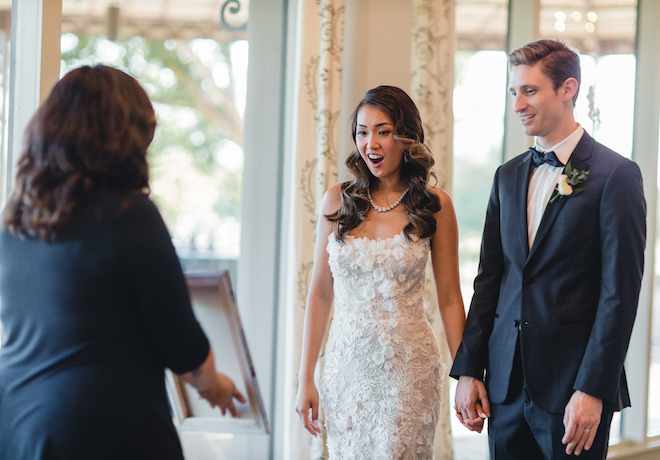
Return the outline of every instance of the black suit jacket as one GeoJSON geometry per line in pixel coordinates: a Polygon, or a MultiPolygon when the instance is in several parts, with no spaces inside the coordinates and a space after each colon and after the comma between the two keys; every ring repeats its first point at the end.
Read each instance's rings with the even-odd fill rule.
{"type": "Polygon", "coordinates": [[[643,269],[646,227],[645,223],[646,209],[640,171],[636,164],[598,143],[585,133],[570,158],[573,168],[590,170],[584,191],[576,196],[564,197],[547,206],[532,247],[528,249],[527,222],[527,198],[529,181],[533,166],[529,152],[521,155],[501,166],[496,172],[488,206],[481,250],[479,271],[474,283],[475,289],[462,341],[451,372],[452,377],[467,375],[482,379],[485,375],[490,402],[503,403],[507,395],[517,341],[520,334],[521,359],[527,388],[534,403],[547,412],[562,413],[574,390],[579,390],[602,399],[608,408],[619,410],[630,404],[623,366],[636,313],[643,269]]]}

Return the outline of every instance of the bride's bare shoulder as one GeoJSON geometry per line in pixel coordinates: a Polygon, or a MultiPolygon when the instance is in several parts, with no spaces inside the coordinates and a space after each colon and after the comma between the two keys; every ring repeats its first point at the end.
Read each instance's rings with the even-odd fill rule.
{"type": "Polygon", "coordinates": [[[444,208],[446,206],[453,208],[453,206],[451,198],[449,194],[439,187],[436,186],[432,188],[432,189],[439,198],[441,203],[441,208],[444,208]]]}
{"type": "Polygon", "coordinates": [[[330,187],[325,193],[323,201],[322,207],[324,214],[331,214],[335,212],[340,209],[341,203],[341,189],[342,183],[338,183],[330,187]]]}

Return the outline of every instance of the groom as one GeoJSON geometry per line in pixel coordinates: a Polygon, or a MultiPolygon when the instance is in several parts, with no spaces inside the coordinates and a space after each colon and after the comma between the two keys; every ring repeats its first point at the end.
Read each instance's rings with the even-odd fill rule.
{"type": "Polygon", "coordinates": [[[643,269],[646,211],[640,171],[636,164],[594,141],[574,119],[573,111],[580,84],[579,56],[559,40],[541,40],[525,46],[509,54],[509,90],[526,135],[535,136],[536,148],[509,161],[497,170],[488,204],[475,290],[461,344],[450,375],[459,379],[456,395],[456,414],[466,427],[480,431],[484,419],[489,418],[489,443],[491,459],[545,460],[570,458],[605,459],[612,413],[630,405],[623,365],[635,318],[643,269]]]}

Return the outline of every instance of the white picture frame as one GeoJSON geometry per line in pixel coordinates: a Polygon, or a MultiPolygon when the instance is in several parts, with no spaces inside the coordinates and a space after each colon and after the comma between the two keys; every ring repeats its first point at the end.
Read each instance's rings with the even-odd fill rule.
{"type": "Polygon", "coordinates": [[[195,388],[183,381],[175,374],[167,369],[166,376],[166,384],[174,419],[175,425],[179,431],[193,430],[220,433],[270,433],[270,428],[240,318],[228,272],[224,271],[220,273],[186,273],[186,279],[195,315],[205,332],[213,349],[216,369],[233,380],[237,388],[248,400],[244,405],[234,400],[237,411],[237,417],[232,417],[228,410],[224,416],[219,408],[213,408],[199,396],[195,388]]]}

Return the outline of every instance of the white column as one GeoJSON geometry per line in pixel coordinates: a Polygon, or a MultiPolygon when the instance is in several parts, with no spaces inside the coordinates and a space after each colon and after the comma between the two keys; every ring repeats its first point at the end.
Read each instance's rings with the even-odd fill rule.
{"type": "Polygon", "coordinates": [[[276,392],[276,375],[282,363],[278,361],[277,344],[278,311],[282,206],[283,117],[286,38],[287,0],[252,0],[249,5],[249,20],[247,31],[249,44],[248,91],[245,114],[244,147],[245,152],[241,216],[241,252],[238,264],[237,300],[263,399],[273,431],[270,436],[234,436],[232,458],[258,459],[272,459],[275,440],[281,438],[281,420],[275,413],[278,396],[276,392]]]}
{"type": "Polygon", "coordinates": [[[11,14],[10,75],[8,122],[8,148],[6,170],[3,175],[5,179],[4,200],[8,197],[13,187],[14,165],[21,151],[25,129],[41,100],[45,96],[59,76],[61,21],[61,0],[13,0],[11,14]]]}
{"type": "Polygon", "coordinates": [[[6,195],[10,195],[13,184],[14,164],[20,153],[23,140],[23,134],[29,121],[39,104],[41,65],[42,13],[42,0],[13,0],[12,5],[11,23],[10,76],[8,125],[8,142],[6,195]]]}

